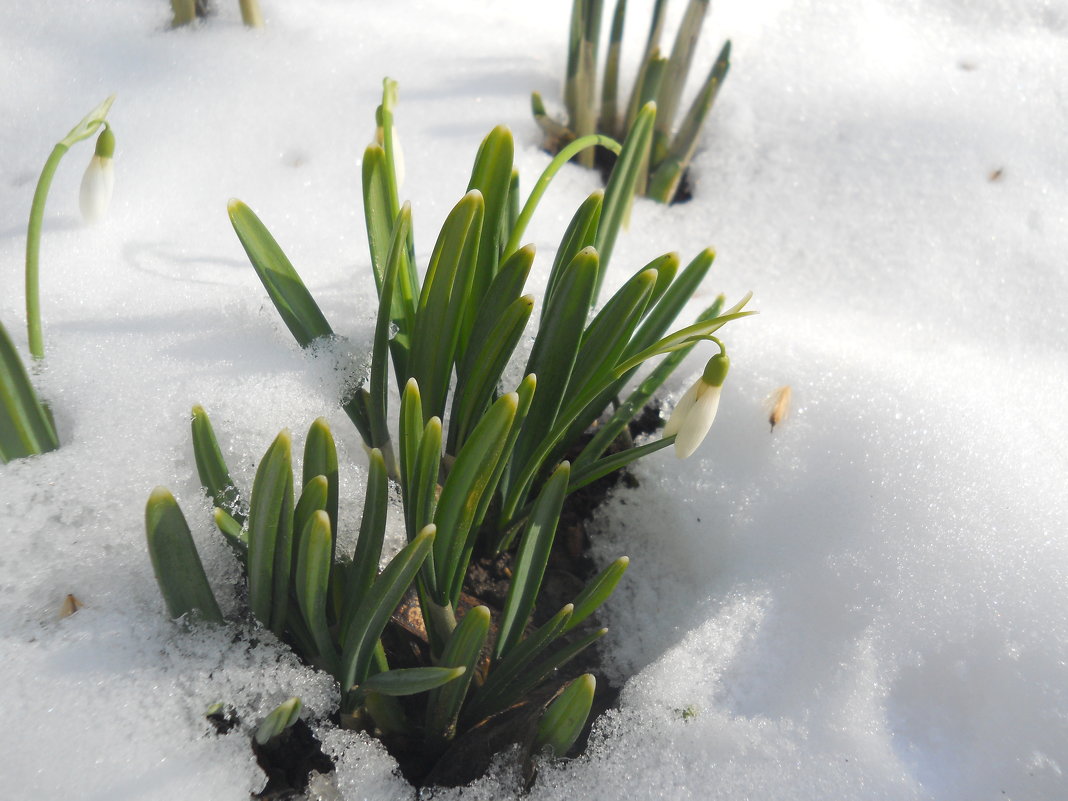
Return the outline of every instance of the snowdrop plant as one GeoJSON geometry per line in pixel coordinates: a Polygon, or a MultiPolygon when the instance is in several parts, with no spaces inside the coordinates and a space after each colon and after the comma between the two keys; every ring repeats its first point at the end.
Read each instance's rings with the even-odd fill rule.
{"type": "Polygon", "coordinates": [[[114,186],[114,168],[112,162],[115,146],[115,137],[110,127],[105,123],[96,143],[95,152],[83,176],[80,191],[80,208],[83,218],[89,222],[96,222],[104,218],[110,204],[114,186]]]}
{"type": "MultiPolygon", "coordinates": [[[[172,27],[179,27],[193,23],[199,17],[208,16],[209,9],[207,0],[171,0],[173,14],[172,27]]],[[[259,28],[263,27],[264,23],[258,0],[239,0],[239,7],[243,23],[248,27],[259,28]]]]}
{"type": "MultiPolygon", "coordinates": [[[[537,712],[529,741],[565,751],[585,721],[593,686],[586,678],[565,690],[544,715],[545,695],[531,695],[564,664],[607,632],[580,627],[610,595],[629,564],[625,556],[614,561],[538,628],[531,625],[566,495],[674,441],[674,437],[611,451],[618,438],[693,346],[744,315],[749,296],[724,312],[721,298],[691,326],[666,333],[713,263],[712,250],[701,252],[682,270],[677,254],[665,254],[636,271],[606,302],[597,302],[606,268],[653,135],[656,108],[645,106],[623,146],[599,134],[574,141],[555,156],[521,205],[511,133],[499,126],[484,139],[476,157],[467,192],[447,216],[422,276],[416,267],[410,206],[399,202],[394,112],[397,86],[387,79],[376,117],[376,134],[363,159],[364,213],[379,304],[367,379],[340,402],[368,449],[370,465],[359,536],[353,554],[337,554],[338,497],[336,448],[324,420],[316,421],[306,439],[301,482],[293,481],[291,436],[283,431],[261,461],[247,502],[232,480],[206,413],[193,409],[193,444],[200,480],[216,505],[215,522],[246,570],[251,616],[340,683],[342,722],[390,737],[415,738],[427,760],[442,761],[469,737],[487,736],[494,720],[517,704],[537,712]],[[618,151],[618,163],[605,191],[592,194],[576,212],[557,251],[521,382],[502,387],[504,373],[534,313],[534,297],[522,291],[536,252],[521,244],[523,232],[554,174],[574,155],[598,143],[618,151]],[[468,571],[477,554],[508,554],[512,560],[509,587],[501,609],[463,600],[468,571]],[[412,587],[424,662],[414,667],[394,666],[386,646],[393,612],[412,587]],[[379,572],[390,479],[399,489],[407,545],[379,572]],[[623,392],[633,375],[649,358],[667,355],[629,394],[623,392]],[[397,430],[388,428],[390,363],[396,384],[397,430]],[[421,710],[396,698],[427,693],[421,710]]],[[[160,488],[149,499],[145,523],[156,576],[171,615],[222,620],[182,515],[170,494],[160,488]]],[[[228,213],[239,239],[284,323],[302,348],[335,336],[333,328],[276,240],[247,205],[231,200],[228,213]]]]}
{"type": "MultiPolygon", "coordinates": [[[[617,0],[609,34],[609,45],[601,80],[600,106],[597,99],[597,69],[604,0],[573,0],[564,95],[567,123],[558,122],[549,116],[539,92],[532,95],[532,113],[545,134],[547,148],[554,153],[569,142],[596,132],[620,139],[634,126],[640,109],[651,100],[657,102],[657,121],[649,153],[636,191],[665,204],[674,201],[683,176],[695,152],[700,131],[729,69],[731,43],[727,40],[681,123],[675,129],[675,120],[710,0],[690,0],[681,22],[669,58],[661,54],[660,43],[666,17],[666,0],[656,0],[649,32],[637,77],[625,107],[619,100],[619,69],[627,0],[617,0]]],[[[594,167],[594,150],[582,153],[577,160],[589,167],[594,167]]]]}
{"type": "MultiPolygon", "coordinates": [[[[45,206],[52,180],[62,158],[75,143],[91,137],[107,125],[106,118],[116,96],[112,95],[89,113],[53,148],[40,175],[32,202],[27,234],[25,274],[26,311],[30,352],[34,359],[44,359],[44,347],[41,322],[39,290],[39,266],[41,231],[45,206]]],[[[112,179],[107,176],[105,167],[99,164],[95,169],[91,163],[92,177],[88,173],[82,184],[82,202],[84,211],[87,195],[91,212],[99,212],[105,189],[109,199],[112,179]]],[[[102,135],[98,140],[95,161],[106,153],[109,161],[114,150],[114,136],[107,130],[107,136],[102,135]]]]}

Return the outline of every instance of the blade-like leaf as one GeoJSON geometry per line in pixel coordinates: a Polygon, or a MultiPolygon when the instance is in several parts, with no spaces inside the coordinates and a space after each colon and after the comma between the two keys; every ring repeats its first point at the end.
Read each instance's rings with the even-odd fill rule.
{"type": "Polygon", "coordinates": [[[365,680],[359,689],[365,692],[374,692],[388,696],[406,696],[429,691],[447,684],[464,675],[467,669],[462,667],[425,667],[391,670],[374,674],[365,680]]]}
{"type": "Polygon", "coordinates": [[[336,672],[338,655],[328,628],[327,617],[328,588],[334,547],[329,517],[325,511],[320,510],[313,513],[304,528],[300,538],[300,548],[297,562],[295,587],[299,606],[305,622],[314,640],[321,664],[330,673],[336,672]]]}
{"type": "Polygon", "coordinates": [[[199,477],[202,485],[213,501],[214,505],[225,510],[240,524],[244,524],[245,516],[242,512],[240,494],[232,479],[218,444],[210,419],[202,406],[196,404],[192,409],[191,433],[195,460],[199,477]]]}
{"type": "Polygon", "coordinates": [[[593,193],[580,205],[563,236],[559,247],[547,282],[542,304],[541,325],[545,324],[546,316],[556,289],[563,275],[575,257],[584,249],[594,245],[600,220],[604,196],[603,192],[599,190],[593,193]]]}
{"type": "Polygon", "coordinates": [[[629,565],[629,558],[625,556],[617,559],[609,565],[587,584],[573,602],[574,611],[564,629],[565,633],[573,629],[585,620],[602,605],[613,592],[629,565]]]}
{"type": "Polygon", "coordinates": [[[302,484],[306,485],[316,476],[324,476],[328,484],[325,505],[321,507],[326,511],[329,517],[332,533],[337,531],[339,496],[339,471],[336,445],[326,418],[317,418],[309,429],[305,444],[302,471],[302,484]]]}
{"type": "Polygon", "coordinates": [[[36,393],[16,349],[5,328],[0,323],[0,461],[5,462],[25,456],[43,453],[58,448],[59,442],[51,419],[36,393]]]}
{"type": "Polygon", "coordinates": [[[190,614],[212,622],[223,622],[222,614],[213,595],[186,521],[172,494],[163,487],[158,487],[150,494],[146,507],[146,533],[149,553],[156,578],[170,615],[175,618],[190,614]]]}
{"type": "Polygon", "coordinates": [[[450,427],[450,445],[448,449],[451,454],[466,442],[467,435],[491,403],[501,375],[522,335],[533,309],[534,301],[532,296],[527,295],[517,299],[503,311],[494,328],[483,339],[473,340],[468,354],[471,359],[471,365],[463,380],[459,382],[454,396],[450,427]]]}
{"type": "Polygon", "coordinates": [[[514,391],[499,398],[481,420],[458,455],[442,488],[434,518],[440,538],[435,542],[433,559],[437,583],[435,601],[440,605],[455,604],[461,591],[456,575],[461,577],[467,565],[461,564],[461,558],[469,544],[469,536],[473,536],[472,525],[480,500],[490,481],[504,448],[517,411],[519,398],[514,391]]]}
{"type": "Polygon", "coordinates": [[[247,205],[237,200],[231,200],[228,205],[230,220],[255,270],[286,325],[301,347],[306,347],[318,337],[333,337],[333,331],[293,266],[269,231],[247,205]]]}
{"type": "Polygon", "coordinates": [[[237,521],[227,512],[223,508],[215,507],[213,517],[217,527],[245,571],[247,576],[248,541],[247,533],[237,521]]]}
{"type": "Polygon", "coordinates": [[[439,664],[448,668],[464,668],[466,672],[461,680],[453,682],[433,691],[427,700],[426,731],[431,742],[445,743],[455,736],[458,716],[479,662],[489,629],[491,617],[489,607],[479,606],[469,610],[452,633],[439,660],[439,664]]]}
{"type": "Polygon", "coordinates": [[[392,613],[409,587],[432,546],[435,534],[434,526],[428,526],[410,543],[395,556],[379,577],[356,611],[344,643],[341,667],[338,677],[342,687],[348,688],[365,681],[368,675],[372,656],[379,638],[392,613]]]}
{"type": "Polygon", "coordinates": [[[522,673],[525,667],[541,654],[563,631],[574,610],[572,603],[563,607],[548,621],[514,647],[504,659],[494,665],[486,681],[479,690],[464,714],[464,719],[469,725],[478,722],[502,708],[498,702],[507,689],[522,673]]]}
{"type": "Polygon", "coordinates": [[[364,498],[364,505],[359,534],[345,583],[340,626],[339,639],[344,642],[353,623],[355,613],[371,588],[377,575],[384,538],[388,503],[388,481],[385,464],[381,452],[376,449],[370,452],[368,477],[364,498]]]}
{"type": "Polygon", "coordinates": [[[539,592],[553,542],[564,498],[567,494],[570,465],[565,461],[557,468],[541,490],[526,524],[516,556],[509,589],[501,616],[499,630],[494,649],[494,660],[501,660],[518,641],[523,633],[539,592]]]}
{"type": "Polygon", "coordinates": [[[293,517],[293,537],[292,552],[295,560],[300,552],[301,544],[301,538],[306,527],[311,521],[315,513],[319,511],[325,511],[328,499],[329,489],[329,483],[326,477],[322,475],[317,475],[310,479],[304,486],[294,508],[293,517]]]}
{"type": "Polygon", "coordinates": [[[661,87],[657,97],[658,117],[656,128],[658,139],[669,140],[675,117],[690,68],[703,21],[709,4],[709,0],[690,0],[679,26],[676,38],[661,87]]]}
{"type": "Polygon", "coordinates": [[[617,0],[612,20],[602,88],[600,117],[598,129],[610,136],[618,137],[618,81],[619,65],[626,10],[626,0],[617,0]]]}
{"type": "Polygon", "coordinates": [[[477,190],[472,190],[456,205],[445,221],[431,257],[420,296],[409,368],[412,376],[418,380],[423,400],[423,415],[443,417],[450,378],[459,345],[460,327],[471,286],[478,251],[484,208],[482,196],[477,190]]]}
{"type": "Polygon", "coordinates": [[[253,486],[249,514],[249,544],[248,563],[249,607],[258,620],[281,638],[284,629],[292,558],[293,480],[291,465],[291,438],[288,431],[282,430],[259,464],[253,486]]]}
{"type": "Polygon", "coordinates": [[[565,688],[549,705],[543,714],[539,722],[533,749],[536,754],[547,747],[554,756],[563,757],[578,738],[586,724],[591,709],[596,687],[596,680],[592,674],[586,673],[569,683],[565,688]]]}
{"type": "Polygon", "coordinates": [[[600,255],[601,263],[594,295],[595,300],[609,263],[618,233],[633,198],[643,163],[646,158],[657,112],[655,104],[646,104],[639,113],[629,133],[605,190],[604,208],[597,234],[596,249],[600,255]]]}

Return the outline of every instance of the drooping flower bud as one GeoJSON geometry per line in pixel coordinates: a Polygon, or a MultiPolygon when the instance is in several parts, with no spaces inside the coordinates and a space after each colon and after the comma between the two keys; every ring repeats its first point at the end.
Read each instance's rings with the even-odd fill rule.
{"type": "Polygon", "coordinates": [[[678,457],[684,459],[692,455],[705,437],[715,418],[718,408],[723,384],[731,363],[725,353],[721,352],[709,360],[701,377],[690,387],[677,404],[663,432],[664,437],[675,435],[675,450],[678,457]]]}
{"type": "Polygon", "coordinates": [[[95,153],[82,179],[80,191],[80,207],[83,218],[89,222],[100,221],[106,214],[111,200],[114,184],[114,172],[112,162],[115,146],[115,137],[109,125],[105,124],[97,139],[95,153]]]}

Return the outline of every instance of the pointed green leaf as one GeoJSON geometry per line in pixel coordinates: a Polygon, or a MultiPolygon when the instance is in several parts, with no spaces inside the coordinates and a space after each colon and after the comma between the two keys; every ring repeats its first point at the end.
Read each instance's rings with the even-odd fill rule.
{"type": "Polygon", "coordinates": [[[618,137],[618,78],[620,57],[626,10],[626,0],[617,0],[610,31],[609,47],[606,59],[602,89],[600,118],[598,129],[610,136],[618,137]]]}
{"type": "Polygon", "coordinates": [[[379,638],[392,613],[409,587],[432,546],[435,534],[434,526],[428,526],[410,543],[395,556],[379,577],[356,611],[344,642],[341,669],[338,677],[342,687],[350,688],[354,685],[365,681],[368,675],[372,656],[379,638]]]}
{"type": "Polygon", "coordinates": [[[600,572],[595,578],[591,580],[573,602],[574,611],[564,629],[565,632],[572,630],[585,620],[605,602],[615,589],[629,565],[629,558],[625,556],[617,559],[600,572]]]}
{"type": "Polygon", "coordinates": [[[247,205],[237,200],[231,200],[228,205],[230,220],[255,270],[286,325],[300,346],[305,348],[318,337],[333,337],[333,331],[293,266],[269,231],[247,205]]]}
{"type": "Polygon", "coordinates": [[[676,38],[661,87],[657,97],[658,118],[656,127],[658,138],[669,138],[700,34],[700,30],[709,4],[709,0],[690,0],[679,26],[676,38]]]}
{"type": "Polygon", "coordinates": [[[437,594],[434,600],[440,605],[455,604],[460,592],[460,584],[466,565],[460,562],[469,545],[469,537],[473,537],[472,524],[481,499],[488,486],[503,451],[518,408],[519,395],[513,392],[503,396],[495,402],[472,432],[467,442],[458,455],[442,488],[434,518],[440,538],[435,542],[433,559],[437,583],[437,594]]]}
{"type": "Polygon", "coordinates": [[[591,709],[596,687],[596,680],[592,674],[586,673],[569,683],[557,697],[551,702],[541,717],[535,737],[533,750],[536,754],[545,748],[549,748],[553,756],[563,757],[578,738],[586,724],[591,709]]]}
{"type": "Polygon", "coordinates": [[[281,638],[284,629],[292,558],[293,492],[293,479],[291,465],[291,438],[288,431],[282,430],[259,464],[253,486],[249,514],[249,546],[248,563],[249,607],[258,620],[281,638]]]}
{"type": "Polygon", "coordinates": [[[494,650],[494,659],[499,660],[511,650],[522,636],[539,592],[553,542],[564,498],[567,494],[570,465],[565,461],[557,468],[541,490],[526,524],[516,556],[510,586],[501,616],[499,631],[494,650]]]}
{"type": "Polygon", "coordinates": [[[491,617],[489,607],[479,606],[469,610],[452,633],[438,662],[444,667],[466,670],[461,680],[455,681],[433,691],[427,700],[426,731],[431,742],[448,743],[455,735],[459,713],[467,694],[471,681],[474,677],[489,630],[491,617]]]}
{"type": "Polygon", "coordinates": [[[156,578],[170,615],[175,618],[190,614],[212,622],[222,622],[223,618],[209,584],[186,521],[172,494],[163,487],[158,487],[150,494],[146,507],[146,533],[149,553],[156,578]]]}
{"type": "Polygon", "coordinates": [[[605,190],[604,208],[597,234],[596,247],[601,259],[601,265],[594,294],[596,298],[611,256],[618,233],[633,198],[642,167],[646,159],[657,112],[655,104],[646,104],[639,113],[629,133],[605,190]]]}
{"type": "Polygon", "coordinates": [[[244,523],[245,517],[241,509],[241,498],[222,455],[209,417],[202,406],[196,404],[192,409],[191,431],[195,460],[200,481],[205,490],[212,499],[215,506],[223,508],[240,524],[244,523]]]}
{"type": "Polygon", "coordinates": [[[462,667],[425,667],[391,670],[375,674],[365,680],[359,689],[365,692],[374,692],[388,696],[406,696],[426,692],[450,683],[465,674],[466,668],[462,667]]]}
{"type": "Polygon", "coordinates": [[[247,574],[248,540],[247,533],[237,521],[227,512],[223,508],[215,507],[213,517],[217,527],[241,565],[247,574]]]}
{"type": "Polygon", "coordinates": [[[594,245],[600,220],[604,195],[599,189],[592,194],[579,206],[562,238],[547,282],[542,304],[541,325],[545,324],[546,317],[556,289],[564,273],[581,250],[594,245]]]}
{"type": "Polygon", "coordinates": [[[302,472],[302,484],[306,485],[316,476],[324,476],[327,481],[327,492],[325,504],[321,507],[326,511],[330,519],[331,531],[336,532],[337,528],[339,500],[339,471],[336,445],[329,425],[325,418],[320,417],[313,422],[307,434],[304,450],[302,472]]]}
{"type": "Polygon", "coordinates": [[[21,457],[43,453],[58,448],[59,444],[51,418],[38,397],[16,349],[5,328],[0,323],[0,461],[5,462],[21,457]]]}
{"type": "Polygon", "coordinates": [[[333,539],[329,517],[325,511],[320,510],[313,513],[304,528],[300,538],[300,548],[297,562],[295,587],[300,611],[314,640],[321,664],[330,673],[336,672],[338,655],[328,628],[327,613],[328,587],[332,563],[333,539]]]}
{"type": "Polygon", "coordinates": [[[344,642],[353,623],[355,613],[371,588],[377,575],[385,533],[388,503],[388,481],[385,464],[381,452],[374,448],[370,454],[367,484],[364,496],[364,505],[359,533],[352,560],[348,570],[344,588],[344,599],[339,623],[340,627],[339,639],[344,642]]]}

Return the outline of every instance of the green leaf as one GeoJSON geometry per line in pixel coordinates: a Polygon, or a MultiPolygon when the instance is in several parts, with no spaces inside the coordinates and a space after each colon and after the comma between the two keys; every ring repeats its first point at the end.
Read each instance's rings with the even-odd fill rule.
{"type": "Polygon", "coordinates": [[[441,466],[441,442],[442,436],[440,418],[432,417],[425,427],[420,438],[420,445],[417,460],[417,468],[411,488],[413,495],[412,501],[409,505],[411,518],[409,528],[413,536],[434,520],[438,495],[438,483],[441,466]]]}
{"type": "Polygon", "coordinates": [[[434,690],[428,698],[425,728],[429,739],[433,742],[442,743],[450,741],[455,735],[459,713],[467,694],[471,681],[474,677],[489,630],[491,618],[489,607],[479,606],[469,610],[452,633],[438,662],[443,667],[466,670],[463,678],[434,690]]]}
{"type": "Polygon", "coordinates": [[[388,696],[406,696],[429,691],[447,684],[464,675],[467,669],[462,667],[425,667],[391,670],[375,674],[367,678],[359,688],[365,692],[374,692],[388,696]]]}
{"type": "Polygon", "coordinates": [[[223,508],[215,507],[213,517],[217,527],[241,565],[247,574],[248,544],[247,533],[237,521],[227,512],[223,508]]]}
{"type": "MultiPolygon", "coordinates": [[[[399,424],[400,482],[406,521],[411,520],[414,509],[410,508],[411,501],[417,496],[414,484],[417,473],[418,455],[422,432],[424,426],[421,399],[417,381],[413,378],[409,378],[401,394],[401,404],[399,424]]],[[[415,536],[415,530],[409,527],[407,534],[409,541],[415,536]]]]}
{"type": "Polygon", "coordinates": [[[177,618],[187,614],[212,622],[222,622],[223,618],[209,584],[186,521],[172,494],[164,487],[158,487],[150,494],[146,507],[146,533],[149,553],[158,585],[171,617],[177,618]]]}
{"type": "Polygon", "coordinates": [[[295,558],[300,553],[301,538],[306,527],[316,512],[325,511],[329,492],[329,483],[326,477],[322,475],[317,475],[310,479],[304,486],[294,508],[293,517],[293,537],[292,552],[295,558]]]}
{"type": "Polygon", "coordinates": [[[657,111],[655,104],[646,104],[639,113],[629,133],[605,190],[604,208],[597,234],[596,248],[602,259],[594,294],[596,298],[609,263],[616,239],[634,195],[638,180],[647,155],[657,111]]]}
{"type": "Polygon", "coordinates": [[[503,126],[496,126],[481,143],[474,165],[467,191],[478,190],[484,199],[484,219],[478,247],[478,254],[469,296],[469,303],[463,322],[459,352],[461,358],[466,351],[475,321],[475,317],[497,272],[502,243],[500,237],[502,225],[508,214],[509,193],[513,172],[514,144],[510,130],[503,126]]]}
{"type": "Polygon", "coordinates": [[[356,611],[344,642],[341,668],[338,678],[343,688],[350,688],[356,684],[362,684],[368,676],[372,656],[379,638],[392,613],[409,587],[432,546],[435,534],[434,526],[428,526],[410,543],[395,556],[379,577],[356,611]]]}
{"type": "Polygon", "coordinates": [[[274,238],[260,220],[247,205],[237,200],[232,200],[227,204],[231,222],[255,270],[286,325],[300,346],[305,348],[318,337],[333,337],[333,331],[298,274],[274,238]]]}
{"type": "Polygon", "coordinates": [[[484,413],[492,401],[502,373],[509,361],[532,313],[534,302],[533,296],[527,295],[517,299],[502,312],[495,327],[483,338],[473,341],[468,355],[473,358],[463,380],[459,381],[454,395],[449,437],[453,442],[447,450],[451,453],[466,442],[467,435],[484,413]]]}
{"type": "Polygon", "coordinates": [[[16,349],[5,328],[0,323],[0,461],[6,462],[26,456],[44,453],[59,448],[59,442],[50,416],[38,397],[16,349]]]}
{"type": "Polygon", "coordinates": [[[69,147],[77,142],[90,137],[103,125],[107,115],[117,95],[112,94],[103,101],[81,120],[58,144],[69,147]]]}
{"type": "Polygon", "coordinates": [[[196,404],[192,409],[191,433],[195,460],[201,484],[213,501],[214,506],[221,507],[240,524],[244,524],[245,516],[241,510],[241,498],[222,455],[209,417],[202,406],[196,404]]]}
{"type": "Polygon", "coordinates": [[[428,265],[419,302],[410,363],[411,375],[419,381],[425,416],[444,416],[449,383],[459,345],[460,327],[471,286],[479,244],[484,207],[480,192],[471,191],[456,205],[445,221],[428,265]]]}
{"type": "MultiPolygon", "coordinates": [[[[388,365],[386,353],[390,346],[390,333],[392,322],[390,310],[403,258],[405,254],[407,236],[411,228],[411,214],[410,205],[405,203],[394,224],[380,292],[380,300],[373,343],[369,385],[370,389],[368,406],[372,437],[369,446],[391,452],[389,431],[387,425],[388,399],[388,365]]],[[[408,361],[407,347],[399,341],[396,346],[404,350],[403,361],[408,361]]]]}
{"type": "Polygon", "coordinates": [[[592,674],[586,673],[569,683],[557,697],[551,702],[541,717],[535,737],[533,751],[536,753],[547,747],[554,756],[563,757],[575,742],[585,726],[591,709],[596,687],[596,680],[592,674]]]}
{"type": "Polygon", "coordinates": [[[545,324],[548,311],[557,287],[563,275],[575,257],[584,249],[594,245],[601,215],[604,196],[603,192],[599,190],[593,193],[582,203],[570,222],[562,238],[547,282],[542,305],[541,325],[545,324]]]}
{"type": "Polygon", "coordinates": [[[539,593],[553,542],[564,498],[567,494],[570,465],[565,461],[554,472],[542,489],[527,520],[516,556],[510,585],[501,616],[498,635],[494,649],[494,660],[501,660],[521,638],[539,593]]]}
{"type": "MultiPolygon", "coordinates": [[[[506,476],[505,472],[511,459],[515,443],[523,426],[534,396],[537,384],[536,375],[528,374],[516,389],[519,400],[515,417],[493,475],[483,494],[474,518],[473,525],[477,530],[482,524],[499,485],[502,497],[506,495],[507,487],[502,483],[506,476]]],[[[498,553],[502,550],[510,546],[510,538],[505,541],[501,539],[508,536],[508,532],[502,532],[494,546],[494,551],[498,553]]]]}
{"type": "Polygon", "coordinates": [[[437,583],[435,600],[439,605],[454,604],[459,597],[463,574],[466,568],[461,559],[473,542],[472,524],[481,499],[488,486],[503,451],[518,408],[519,396],[515,392],[499,397],[472,432],[467,442],[458,455],[442,488],[434,518],[440,538],[435,542],[433,560],[437,583]]]}
{"type": "Polygon", "coordinates": [[[297,697],[292,697],[273,710],[258,726],[254,735],[255,742],[260,745],[264,745],[293,725],[299,720],[302,704],[301,700],[297,697]]]}
{"type": "Polygon", "coordinates": [[[291,465],[291,435],[284,429],[274,441],[259,464],[253,486],[249,514],[249,543],[248,562],[249,606],[255,617],[280,638],[284,630],[292,557],[293,493],[293,479],[291,465]]]}
{"type": "Polygon", "coordinates": [[[600,459],[580,471],[576,471],[573,479],[568,488],[569,494],[578,490],[609,474],[621,469],[637,459],[647,456],[674,443],[674,436],[662,438],[641,446],[632,447],[600,459]]]}
{"type": "Polygon", "coordinates": [[[466,725],[472,725],[506,707],[499,702],[528,665],[537,657],[558,637],[562,634],[574,608],[572,604],[568,604],[563,607],[548,621],[519,643],[501,660],[493,666],[487,679],[474,697],[464,715],[466,725]]]}
{"type": "Polygon", "coordinates": [[[300,547],[297,564],[295,587],[300,610],[315,643],[321,663],[328,672],[336,673],[338,654],[328,628],[327,617],[328,590],[334,546],[329,517],[325,511],[320,510],[313,513],[304,528],[300,538],[300,547]]]}
{"type": "MultiPolygon", "coordinates": [[[[572,26],[569,44],[568,64],[564,96],[569,118],[568,125],[578,138],[594,132],[596,122],[595,95],[597,54],[602,13],[602,0],[575,0],[573,7],[572,26]]],[[[580,160],[583,166],[593,167],[593,155],[591,151],[580,160]]]]}
{"type": "Polygon", "coordinates": [[[327,493],[325,503],[321,508],[327,512],[330,521],[331,531],[338,532],[339,482],[339,469],[336,445],[326,418],[319,417],[310,426],[305,443],[302,471],[302,484],[306,486],[315,476],[324,476],[327,481],[327,493]]]}
{"type": "Polygon", "coordinates": [[[568,645],[535,664],[526,663],[520,673],[510,682],[499,690],[492,703],[488,703],[489,712],[484,717],[506,709],[519,701],[552,675],[557,670],[608,632],[607,628],[602,628],[568,645]]]}
{"type": "Polygon", "coordinates": [[[387,517],[388,499],[388,481],[385,464],[381,452],[374,448],[370,454],[367,484],[364,496],[364,505],[359,533],[352,560],[348,569],[344,589],[339,639],[344,642],[353,623],[355,613],[370,590],[377,576],[384,538],[387,517]]]}
{"type": "Polygon", "coordinates": [[[573,629],[584,621],[592,614],[605,602],[615,589],[629,565],[629,558],[624,556],[617,559],[609,565],[587,584],[573,602],[574,611],[563,629],[565,633],[573,629]]]}
{"type": "MultiPolygon", "coordinates": [[[[598,254],[589,247],[578,254],[562,277],[550,301],[551,306],[535,340],[525,372],[537,374],[538,389],[515,447],[512,463],[512,476],[530,474],[531,481],[541,463],[533,464],[530,459],[553,428],[565,397],[593,296],[598,272],[598,254]]],[[[510,479],[510,497],[504,508],[510,514],[527,489],[530,481],[514,482],[510,479]]]]}

